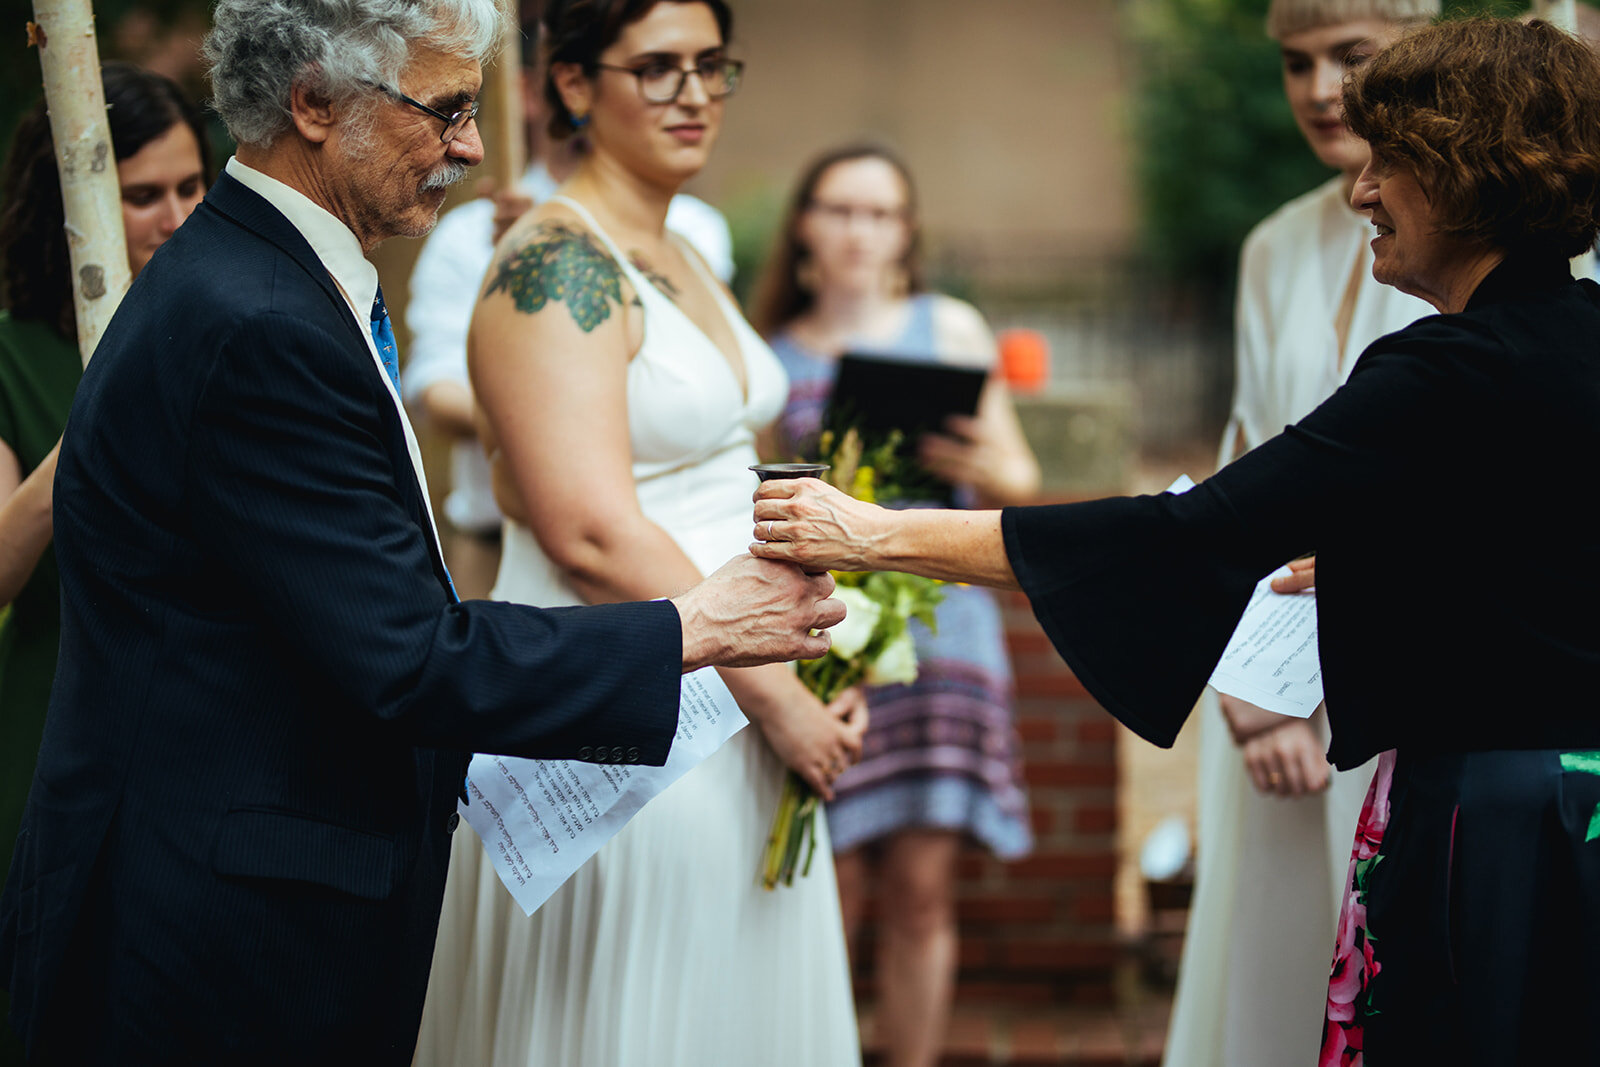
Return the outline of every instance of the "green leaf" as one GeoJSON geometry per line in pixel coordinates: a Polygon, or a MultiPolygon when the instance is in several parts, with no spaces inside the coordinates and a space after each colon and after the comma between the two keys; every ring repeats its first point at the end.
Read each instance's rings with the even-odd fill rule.
{"type": "Polygon", "coordinates": [[[1380,853],[1369,858],[1357,861],[1354,870],[1354,887],[1363,899],[1368,890],[1371,873],[1384,858],[1380,853]]]}
{"type": "Polygon", "coordinates": [[[1566,751],[1560,754],[1560,764],[1563,771],[1600,775],[1600,751],[1566,751]]]}

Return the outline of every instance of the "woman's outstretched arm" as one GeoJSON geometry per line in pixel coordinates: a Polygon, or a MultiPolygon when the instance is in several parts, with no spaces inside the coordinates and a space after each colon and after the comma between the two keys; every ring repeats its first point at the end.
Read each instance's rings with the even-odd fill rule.
{"type": "MultiPolygon", "coordinates": [[[[14,485],[0,502],[0,607],[7,605],[18,595],[32,575],[52,537],[52,491],[59,442],[36,469],[14,485]]],[[[13,478],[17,474],[15,453],[0,443],[0,461],[9,459],[13,478]]]]}
{"type": "Polygon", "coordinates": [[[858,571],[891,570],[945,580],[1009,589],[1020,588],[1003,544],[999,511],[952,511],[932,509],[890,510],[859,501],[816,479],[773,480],[761,484],[755,497],[753,555],[799,563],[810,569],[858,571]]]}

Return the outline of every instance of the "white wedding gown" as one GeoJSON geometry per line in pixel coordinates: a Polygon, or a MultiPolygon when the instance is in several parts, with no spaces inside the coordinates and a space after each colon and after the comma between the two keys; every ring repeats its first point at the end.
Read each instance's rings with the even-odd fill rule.
{"type": "MultiPolygon", "coordinates": [[[[807,1067],[859,1064],[860,1055],[832,857],[824,825],[809,877],[768,893],[755,880],[785,768],[752,725],[652,802],[529,919],[502,887],[478,839],[463,822],[457,830],[416,1067],[711,1067],[754,1064],[807,1067]]],[[[776,358],[704,271],[740,342],[749,385],[743,393],[722,352],[665,296],[638,272],[574,201],[558,198],[586,219],[630,279],[644,306],[645,338],[628,371],[629,424],[637,495],[646,515],[670,534],[704,574],[745,551],[752,531],[754,432],[778,416],[788,385],[776,358]]],[[[528,529],[508,522],[495,598],[552,607],[579,601],[528,529]]]]}

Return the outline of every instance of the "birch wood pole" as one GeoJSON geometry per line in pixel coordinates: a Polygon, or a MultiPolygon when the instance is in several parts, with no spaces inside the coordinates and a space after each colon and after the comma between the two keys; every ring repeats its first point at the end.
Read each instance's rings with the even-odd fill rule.
{"type": "Polygon", "coordinates": [[[493,176],[498,190],[512,189],[517,186],[522,176],[525,138],[521,83],[522,73],[522,46],[521,31],[516,18],[507,19],[499,57],[487,73],[489,98],[493,109],[495,136],[499,149],[494,158],[493,176]]]}
{"type": "Polygon", "coordinates": [[[105,105],[91,0],[35,0],[34,21],[29,24],[29,39],[38,49],[61,185],[80,353],[85,366],[130,282],[116,165],[105,105]]]}

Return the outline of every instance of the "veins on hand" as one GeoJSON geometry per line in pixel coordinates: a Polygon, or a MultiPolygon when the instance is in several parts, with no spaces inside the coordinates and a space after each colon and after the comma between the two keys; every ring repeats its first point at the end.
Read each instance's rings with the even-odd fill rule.
{"type": "Polygon", "coordinates": [[[671,299],[676,300],[679,295],[679,291],[669,278],[653,269],[638,250],[629,253],[631,264],[637,269],[658,289],[671,299]]]}
{"type": "Polygon", "coordinates": [[[565,303],[576,324],[587,334],[609,319],[614,306],[621,307],[624,301],[621,269],[614,259],[590,233],[557,219],[539,223],[515,251],[501,260],[484,292],[485,297],[502,290],[513,299],[516,309],[529,315],[542,310],[550,301],[565,303]]]}

